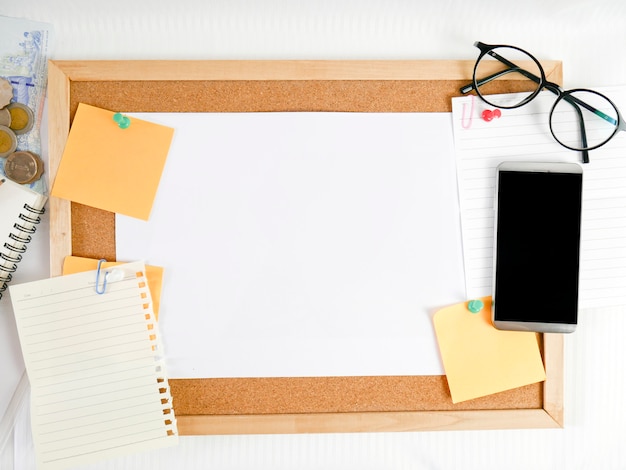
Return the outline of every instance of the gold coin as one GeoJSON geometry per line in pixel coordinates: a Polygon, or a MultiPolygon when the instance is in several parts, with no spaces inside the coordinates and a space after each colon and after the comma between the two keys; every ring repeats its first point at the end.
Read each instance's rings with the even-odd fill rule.
{"type": "Polygon", "coordinates": [[[27,151],[17,151],[8,156],[5,162],[5,173],[8,178],[20,184],[28,184],[40,178],[43,172],[43,162],[38,156],[31,152],[27,151]]]}
{"type": "Polygon", "coordinates": [[[11,121],[11,115],[9,110],[5,107],[5,108],[0,109],[0,125],[8,127],[10,127],[11,121]]]}
{"type": "Polygon", "coordinates": [[[3,108],[8,105],[13,97],[13,88],[11,84],[8,80],[0,78],[0,108],[3,108]]]}
{"type": "Polygon", "coordinates": [[[14,102],[7,106],[11,116],[11,123],[10,128],[18,135],[25,133],[31,130],[34,124],[34,113],[29,107],[21,103],[14,102]]]}
{"type": "Polygon", "coordinates": [[[8,127],[4,126],[0,126],[0,157],[5,157],[9,155],[15,151],[17,146],[17,139],[15,133],[8,127]]]}

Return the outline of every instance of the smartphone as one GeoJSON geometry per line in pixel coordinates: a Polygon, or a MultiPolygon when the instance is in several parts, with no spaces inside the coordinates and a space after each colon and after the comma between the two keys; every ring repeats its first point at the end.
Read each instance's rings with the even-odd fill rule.
{"type": "Polygon", "coordinates": [[[505,162],[497,166],[494,229],[494,264],[492,320],[497,329],[561,333],[571,333],[576,329],[578,312],[580,243],[583,177],[582,166],[572,163],[505,162]]]}

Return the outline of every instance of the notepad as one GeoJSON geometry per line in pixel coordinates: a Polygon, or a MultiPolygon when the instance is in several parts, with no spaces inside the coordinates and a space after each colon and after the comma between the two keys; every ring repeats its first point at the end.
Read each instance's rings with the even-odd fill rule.
{"type": "Polygon", "coordinates": [[[27,249],[41,219],[47,197],[36,192],[23,185],[14,182],[6,178],[0,178],[0,298],[13,277],[13,273],[18,269],[18,264],[26,254],[27,249]]]}
{"type": "Polygon", "coordinates": [[[123,270],[123,280],[108,282],[104,294],[96,294],[96,275],[93,271],[11,286],[10,291],[25,363],[32,388],[31,399],[31,417],[38,469],[57,469],[80,465],[115,456],[177,444],[177,430],[168,383],[161,358],[158,329],[152,311],[150,294],[145,278],[145,266],[141,263],[130,263],[116,268],[123,270]]]}
{"type": "MultiPolygon", "coordinates": [[[[455,149],[457,165],[467,296],[473,298],[491,294],[493,266],[493,205],[495,190],[495,168],[502,161],[580,162],[580,153],[563,148],[551,136],[549,128],[549,111],[555,99],[554,94],[545,91],[530,103],[520,108],[502,110],[502,116],[489,122],[482,121],[480,115],[487,105],[470,96],[452,99],[455,149]]],[[[620,132],[606,146],[590,151],[590,163],[583,165],[583,210],[582,215],[579,307],[583,308],[616,306],[626,304],[626,133],[620,132]]],[[[614,101],[619,108],[626,109],[626,87],[599,90],[614,101]]],[[[523,289],[532,294],[532,282],[523,289]]]]}
{"type": "Polygon", "coordinates": [[[51,195],[101,209],[134,217],[148,221],[174,132],[173,128],[137,118],[131,118],[130,127],[123,129],[113,120],[114,112],[80,103],[73,122],[54,183],[51,195]]]}
{"type": "Polygon", "coordinates": [[[434,315],[433,321],[453,403],[457,403],[495,393],[523,386],[545,380],[546,376],[537,340],[536,334],[531,332],[500,331],[494,328],[491,322],[491,297],[483,297],[484,307],[479,313],[473,313],[468,310],[467,303],[460,303],[443,308],[434,315]]]}

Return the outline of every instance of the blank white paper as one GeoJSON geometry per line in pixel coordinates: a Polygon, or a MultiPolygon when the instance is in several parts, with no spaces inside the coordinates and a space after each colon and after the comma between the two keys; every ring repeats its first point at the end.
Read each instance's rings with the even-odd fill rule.
{"type": "MultiPolygon", "coordinates": [[[[619,132],[609,143],[598,149],[590,151],[590,163],[582,165],[580,153],[564,148],[553,139],[549,129],[549,112],[555,100],[554,93],[544,91],[530,103],[520,108],[501,110],[502,116],[489,122],[482,121],[480,114],[489,107],[478,99],[470,96],[453,98],[454,135],[458,174],[467,293],[470,298],[492,294],[495,176],[495,166],[504,161],[535,161],[580,162],[583,169],[583,200],[579,307],[584,308],[617,306],[626,303],[626,134],[619,132]]],[[[598,89],[613,101],[619,109],[626,109],[626,87],[598,89]]],[[[519,286],[523,295],[532,298],[532,279],[527,286],[519,286]]]]}
{"type": "Polygon", "coordinates": [[[177,129],[149,222],[118,215],[116,221],[118,260],[140,260],[166,268],[159,320],[167,352],[167,368],[171,377],[238,377],[424,375],[443,375],[431,318],[436,309],[465,299],[451,114],[289,113],[193,114],[140,114],[136,115],[177,129]]]}

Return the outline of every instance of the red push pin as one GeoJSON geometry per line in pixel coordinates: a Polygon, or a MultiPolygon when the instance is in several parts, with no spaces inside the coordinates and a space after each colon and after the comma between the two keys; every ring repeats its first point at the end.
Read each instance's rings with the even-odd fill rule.
{"type": "Polygon", "coordinates": [[[490,122],[491,121],[495,118],[500,118],[501,116],[501,112],[499,109],[491,110],[487,109],[483,111],[481,115],[482,119],[486,122],[490,122]]]}

